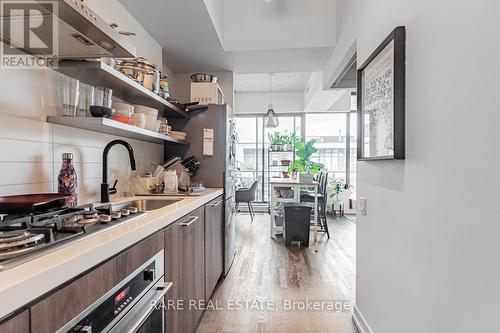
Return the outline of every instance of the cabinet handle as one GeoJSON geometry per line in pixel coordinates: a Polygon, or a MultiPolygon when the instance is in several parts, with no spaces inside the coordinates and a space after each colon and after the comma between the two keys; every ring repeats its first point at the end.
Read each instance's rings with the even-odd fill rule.
{"type": "Polygon", "coordinates": [[[210,204],[210,207],[216,207],[220,205],[222,201],[222,200],[219,201],[213,204],[210,204]]]}
{"type": "Polygon", "coordinates": [[[189,226],[197,220],[198,220],[199,216],[191,216],[189,222],[184,222],[180,223],[180,226],[186,227],[189,226]]]}
{"type": "Polygon", "coordinates": [[[153,298],[149,301],[150,309],[139,318],[132,328],[129,329],[128,333],[134,333],[138,331],[143,324],[148,318],[155,309],[155,307],[150,305],[153,304],[158,304],[158,303],[165,295],[171,288],[174,284],[171,282],[165,282],[160,286],[156,287],[156,292],[153,298]]]}

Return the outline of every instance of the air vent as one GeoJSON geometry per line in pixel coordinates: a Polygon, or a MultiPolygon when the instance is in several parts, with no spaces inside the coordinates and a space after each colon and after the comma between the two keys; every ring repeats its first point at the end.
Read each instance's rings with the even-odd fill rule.
{"type": "Polygon", "coordinates": [[[334,81],[331,87],[333,89],[341,89],[356,88],[357,78],[357,54],[354,54],[348,61],[346,66],[342,69],[337,77],[334,81]]]}

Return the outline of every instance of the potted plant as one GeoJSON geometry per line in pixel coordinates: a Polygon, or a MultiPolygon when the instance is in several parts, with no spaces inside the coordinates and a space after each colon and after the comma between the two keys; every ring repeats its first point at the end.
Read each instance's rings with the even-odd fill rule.
{"type": "Polygon", "coordinates": [[[315,138],[306,142],[302,139],[298,139],[295,145],[295,152],[297,159],[288,167],[288,172],[292,174],[304,173],[314,175],[320,171],[324,169],[324,165],[320,163],[312,161],[311,158],[312,155],[318,151],[314,146],[316,142],[315,138]]]}
{"type": "Polygon", "coordinates": [[[284,136],[281,135],[280,132],[275,132],[273,133],[268,133],[268,138],[270,142],[270,150],[273,151],[282,151],[284,147],[284,136]]]}
{"type": "Polygon", "coordinates": [[[340,211],[342,215],[343,208],[342,206],[343,202],[339,198],[339,193],[340,195],[343,191],[348,189],[348,187],[340,182],[336,180],[334,180],[332,186],[330,187],[329,194],[330,198],[334,198],[333,202],[332,203],[332,212],[335,214],[336,211],[340,211]],[[335,208],[338,207],[338,209],[335,208]]]}

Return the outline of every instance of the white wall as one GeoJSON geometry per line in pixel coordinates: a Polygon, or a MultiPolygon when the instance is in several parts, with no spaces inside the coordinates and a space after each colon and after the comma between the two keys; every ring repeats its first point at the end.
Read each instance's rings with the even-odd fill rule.
{"type": "Polygon", "coordinates": [[[224,39],[224,0],[204,0],[205,5],[210,16],[211,20],[219,38],[221,45],[223,45],[224,39]]]}
{"type": "Polygon", "coordinates": [[[247,50],[255,50],[286,49],[310,47],[330,47],[335,45],[336,16],[330,14],[335,12],[335,1],[329,0],[281,0],[265,1],[243,0],[224,0],[224,49],[228,51],[247,50]]]}
{"type": "MultiPolygon", "coordinates": [[[[190,101],[190,87],[192,82],[190,77],[192,73],[173,73],[172,79],[169,82],[169,86],[171,93],[172,97],[182,102],[190,101]]],[[[214,75],[218,77],[218,82],[224,95],[226,102],[231,106],[233,106],[234,92],[233,84],[234,78],[233,72],[216,72],[210,71],[209,73],[214,75]]]]}
{"type": "Polygon", "coordinates": [[[271,97],[271,93],[235,93],[235,103],[234,112],[240,114],[265,114],[267,111],[270,103],[272,102],[275,112],[280,113],[304,112],[304,96],[303,92],[273,92],[271,97]]]}
{"type": "Polygon", "coordinates": [[[313,72],[306,86],[304,93],[304,112],[323,112],[327,111],[344,112],[351,110],[351,92],[347,89],[325,89],[323,83],[323,72],[319,71],[317,72],[313,72]]]}
{"type": "Polygon", "coordinates": [[[339,72],[344,69],[346,58],[350,59],[352,51],[356,49],[356,36],[357,28],[356,23],[358,19],[358,15],[353,0],[337,0],[336,13],[338,25],[336,31],[337,32],[335,49],[326,64],[323,70],[323,85],[324,89],[329,89],[332,85],[333,81],[337,78],[339,72]]]}
{"type": "Polygon", "coordinates": [[[355,0],[355,9],[358,16],[356,28],[359,63],[363,62],[395,26],[404,24],[407,28],[407,101],[406,105],[407,157],[405,161],[358,162],[357,195],[368,199],[368,216],[357,215],[357,306],[375,333],[397,333],[490,332],[498,330],[500,283],[500,266],[496,260],[500,249],[500,192],[497,187],[500,182],[500,151],[495,143],[499,141],[500,101],[498,77],[500,73],[499,2],[486,0],[468,1],[443,0],[438,2],[427,0],[355,0]]]}

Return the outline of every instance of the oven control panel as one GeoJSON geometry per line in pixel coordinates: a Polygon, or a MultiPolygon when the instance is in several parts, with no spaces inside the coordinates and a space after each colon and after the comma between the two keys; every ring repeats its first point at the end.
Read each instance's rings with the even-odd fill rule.
{"type": "Polygon", "coordinates": [[[137,274],[126,283],[109,296],[97,307],[81,320],[70,332],[100,332],[130,309],[136,302],[151,286],[154,282],[154,279],[150,279],[154,275],[156,262],[152,262],[147,267],[137,274]]]}

